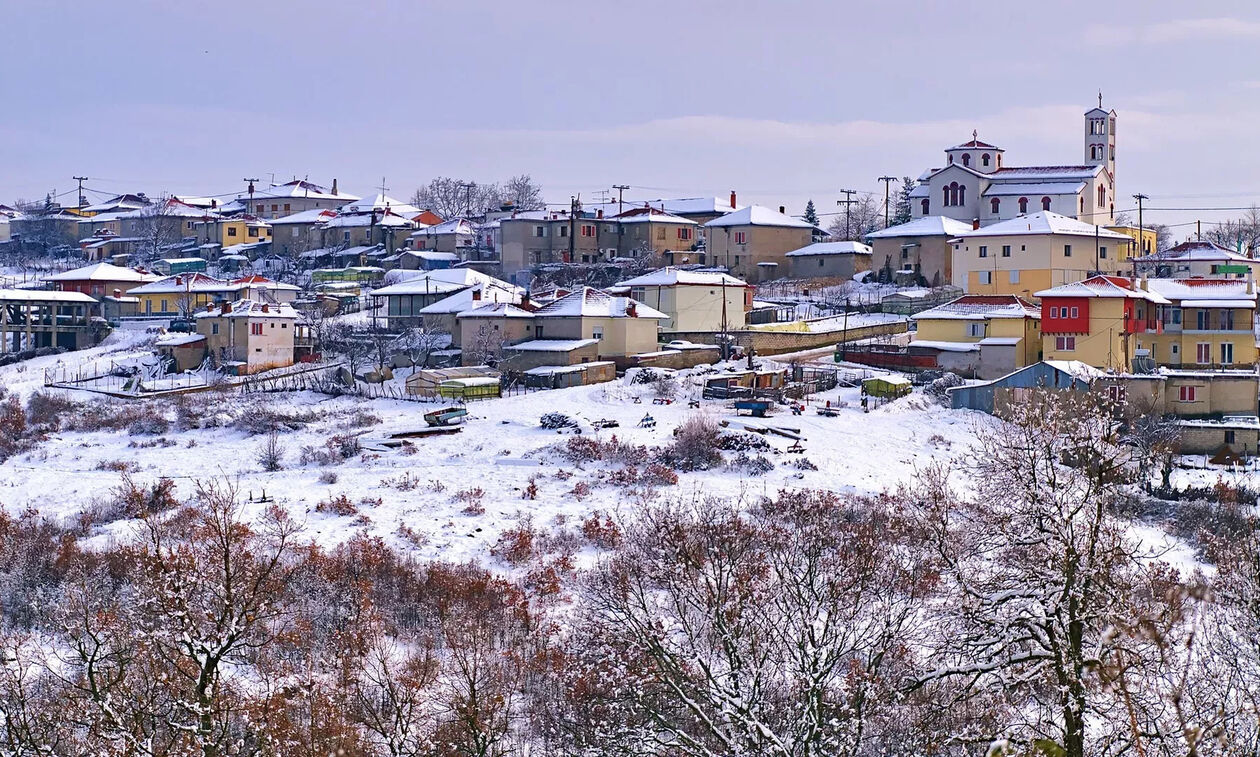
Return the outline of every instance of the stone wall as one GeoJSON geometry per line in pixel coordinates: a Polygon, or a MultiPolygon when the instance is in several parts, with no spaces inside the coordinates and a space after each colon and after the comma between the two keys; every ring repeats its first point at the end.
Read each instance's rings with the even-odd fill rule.
{"type": "MultiPolygon", "coordinates": [[[[845,336],[851,342],[886,335],[905,333],[909,327],[906,321],[851,327],[847,331],[838,330],[823,332],[783,332],[752,330],[741,330],[728,332],[735,344],[746,349],[751,346],[758,355],[773,355],[830,346],[845,341],[845,336]]],[[[718,335],[713,332],[662,332],[659,337],[661,341],[684,340],[700,343],[713,343],[718,335]]]]}

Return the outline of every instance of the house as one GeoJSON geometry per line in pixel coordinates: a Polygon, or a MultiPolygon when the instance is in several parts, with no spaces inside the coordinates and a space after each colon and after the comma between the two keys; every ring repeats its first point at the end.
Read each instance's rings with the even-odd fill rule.
{"type": "Polygon", "coordinates": [[[880,271],[880,278],[887,283],[895,282],[903,285],[938,286],[950,284],[953,280],[953,248],[949,241],[973,229],[972,224],[939,215],[926,216],[870,233],[865,237],[871,246],[871,269],[880,271]]]}
{"type": "Polygon", "coordinates": [[[120,236],[140,239],[144,254],[160,254],[164,247],[178,243],[185,239],[195,239],[200,224],[214,220],[218,215],[204,209],[193,207],[173,198],[117,215],[120,236]]]}
{"type": "Polygon", "coordinates": [[[565,211],[524,211],[498,219],[501,267],[504,275],[509,276],[538,265],[576,262],[584,257],[588,260],[601,259],[598,233],[598,218],[573,218],[565,211]]]}
{"type": "MultiPolygon", "coordinates": [[[[517,287],[494,280],[487,282],[479,281],[431,304],[420,309],[417,314],[425,331],[429,333],[442,333],[451,334],[453,339],[458,339],[460,334],[458,316],[485,303],[520,304],[525,294],[517,287]]],[[[398,319],[390,319],[391,325],[398,323],[398,319]]],[[[455,347],[463,347],[462,343],[456,342],[455,347]]]]}
{"type": "Polygon", "coordinates": [[[325,244],[336,244],[346,246],[365,246],[380,245],[384,250],[391,251],[400,247],[404,244],[415,225],[411,220],[388,209],[374,210],[363,212],[343,211],[322,223],[323,239],[325,244]]]}
{"type": "Polygon", "coordinates": [[[1260,260],[1248,257],[1208,241],[1187,241],[1162,252],[1156,252],[1136,258],[1132,261],[1136,275],[1160,278],[1226,278],[1243,279],[1260,277],[1260,260]]]}
{"type": "Polygon", "coordinates": [[[532,340],[534,336],[534,318],[533,309],[527,309],[529,303],[487,302],[457,313],[457,328],[452,334],[455,343],[467,347],[460,356],[464,365],[479,364],[487,352],[497,352],[509,345],[532,340]]]}
{"type": "Polygon", "coordinates": [[[500,367],[507,374],[524,374],[541,367],[556,367],[571,366],[599,362],[599,338],[579,338],[577,339],[536,339],[503,346],[500,367]]]}
{"type": "MultiPolygon", "coordinates": [[[[261,218],[270,220],[304,211],[320,209],[335,210],[347,204],[362,199],[357,196],[338,191],[336,179],[330,190],[306,180],[296,180],[255,190],[251,184],[251,191],[237,199],[236,203],[240,208],[261,218]]],[[[225,211],[230,210],[225,205],[225,211]]]]}
{"type": "Polygon", "coordinates": [[[116,266],[106,263],[98,263],[49,276],[46,280],[54,285],[56,291],[69,291],[80,292],[99,298],[109,295],[114,296],[127,293],[132,289],[146,283],[158,280],[160,276],[138,270],[116,266]]]}
{"type": "Polygon", "coordinates": [[[758,205],[751,205],[708,222],[704,226],[706,237],[705,263],[712,266],[721,266],[736,277],[754,283],[775,279],[787,275],[787,253],[805,247],[813,242],[816,235],[822,236],[826,232],[805,221],[785,215],[782,208],[778,211],[758,205]]]}
{"type": "Polygon", "coordinates": [[[1036,296],[1041,299],[1043,352],[1046,360],[1073,361],[1098,368],[1128,372],[1134,370],[1134,359],[1139,338],[1160,328],[1156,306],[1169,304],[1168,300],[1157,293],[1140,289],[1135,281],[1122,277],[1100,275],[1038,292],[1036,296]]]}
{"type": "Polygon", "coordinates": [[[211,305],[243,299],[289,303],[296,299],[299,289],[294,285],[278,283],[260,276],[251,276],[233,280],[219,279],[200,272],[170,276],[132,288],[127,295],[138,298],[139,315],[151,317],[190,317],[193,312],[211,305]]]}
{"type": "Polygon", "coordinates": [[[470,221],[462,218],[457,218],[432,226],[425,226],[410,233],[407,242],[411,250],[450,253],[462,255],[477,245],[476,229],[470,221]]]}
{"type": "Polygon", "coordinates": [[[968,231],[953,240],[953,283],[968,293],[993,295],[1012,294],[1030,297],[1037,291],[1080,281],[1100,272],[1107,275],[1122,276],[1130,272],[1129,253],[1133,243],[1132,237],[1049,211],[1041,211],[968,231]]]}
{"type": "Polygon", "coordinates": [[[321,208],[316,208],[271,219],[270,224],[273,250],[279,255],[293,255],[324,247],[323,224],[335,217],[337,211],[321,208]]]}
{"type": "Polygon", "coordinates": [[[736,200],[736,193],[732,191],[729,197],[663,198],[648,200],[617,202],[612,201],[584,206],[587,211],[605,217],[616,217],[637,206],[657,208],[660,212],[692,221],[701,227],[708,222],[739,209],[736,200]]]}
{"type": "Polygon", "coordinates": [[[79,232],[82,217],[64,210],[56,203],[48,203],[44,208],[27,212],[9,219],[10,242],[18,246],[43,252],[57,247],[74,245],[82,236],[79,232]]]}
{"type": "Polygon", "coordinates": [[[122,257],[130,257],[134,255],[137,246],[143,239],[132,237],[121,237],[107,229],[102,229],[93,236],[79,240],[79,245],[85,260],[92,262],[110,261],[122,257]]]}
{"type": "Polygon", "coordinates": [[[207,268],[207,260],[200,257],[190,257],[188,258],[171,258],[155,260],[152,268],[163,275],[169,275],[185,273],[205,272],[207,268]]]}
{"type": "Polygon", "coordinates": [[[699,226],[695,221],[647,206],[628,210],[612,218],[611,222],[603,225],[615,231],[616,236],[600,243],[605,244],[605,254],[609,257],[620,257],[638,259],[671,255],[676,252],[688,252],[696,249],[699,236],[699,226]]]}
{"type": "Polygon", "coordinates": [[[194,223],[192,236],[196,237],[202,247],[213,245],[223,248],[238,245],[272,241],[273,229],[271,224],[256,216],[243,213],[235,216],[207,215],[194,223]]]}
{"type": "Polygon", "coordinates": [[[935,365],[961,374],[986,379],[998,377],[1041,360],[1042,343],[1040,328],[1041,311],[1039,307],[1014,295],[965,295],[950,302],[912,315],[918,329],[909,346],[912,352],[935,351],[937,360],[935,365]]]}
{"type": "MultiPolygon", "coordinates": [[[[389,330],[396,331],[423,325],[423,309],[475,285],[486,285],[494,292],[510,292],[519,299],[524,294],[522,290],[508,283],[471,269],[458,268],[428,271],[403,281],[380,288],[371,293],[379,308],[380,299],[385,298],[385,311],[389,330]]],[[[462,311],[456,310],[454,316],[462,311]]],[[[496,299],[493,301],[511,301],[496,299]]],[[[471,305],[463,309],[471,309],[471,305]]]]}
{"type": "Polygon", "coordinates": [[[1163,417],[1175,422],[1180,432],[1180,452],[1184,454],[1214,454],[1224,450],[1234,454],[1255,455],[1260,438],[1260,421],[1257,417],[1257,375],[1252,371],[1226,370],[1220,371],[1162,370],[1147,374],[1109,373],[1077,361],[1046,360],[1020,369],[995,380],[947,389],[951,404],[956,409],[976,410],[1007,418],[1012,407],[1026,402],[1030,393],[1036,391],[1085,393],[1092,392],[1109,402],[1118,416],[1129,418],[1144,415],[1163,417]]]}
{"type": "Polygon", "coordinates": [[[159,336],[154,342],[154,347],[157,353],[166,360],[166,369],[168,373],[179,373],[197,369],[205,362],[207,355],[207,337],[199,333],[168,332],[159,336]]]}
{"type": "Polygon", "coordinates": [[[836,242],[819,242],[785,253],[789,263],[788,275],[797,279],[822,278],[839,278],[850,279],[858,272],[870,270],[873,249],[865,244],[853,241],[840,241],[836,242]]]}
{"type": "Polygon", "coordinates": [[[1168,303],[1156,305],[1156,328],[1135,337],[1135,355],[1151,360],[1155,365],[1173,367],[1231,367],[1254,366],[1258,360],[1254,332],[1257,297],[1254,280],[1207,278],[1135,279],[1137,287],[1163,297],[1168,303]]]}
{"type": "Polygon", "coordinates": [[[295,362],[295,346],[298,332],[299,318],[297,311],[287,304],[277,304],[247,299],[234,302],[225,301],[195,314],[198,335],[204,337],[206,354],[214,365],[240,376],[291,365],[295,362]]]}
{"type": "Polygon", "coordinates": [[[667,315],[631,298],[612,295],[591,287],[581,287],[573,292],[541,307],[534,313],[535,339],[558,340],[597,340],[597,352],[599,360],[612,359],[623,361],[633,355],[657,350],[659,324],[669,319],[667,315]]]}
{"type": "Polygon", "coordinates": [[[1084,161],[1078,165],[1020,166],[1004,165],[1004,149],[980,140],[974,131],[971,140],[945,150],[945,166],[924,171],[910,194],[912,220],[933,215],[943,215],[959,221],[986,226],[1038,211],[1051,212],[1073,218],[1087,224],[1105,226],[1114,223],[1115,200],[1117,196],[1115,177],[1115,141],[1116,111],[1103,109],[1100,104],[1084,113],[1084,161]]]}
{"type": "Polygon", "coordinates": [[[339,208],[339,213],[357,214],[375,211],[379,214],[390,213],[398,215],[410,220],[414,220],[416,216],[426,212],[417,207],[403,202],[382,193],[380,193],[370,198],[357,198],[339,208]]]}
{"type": "Polygon", "coordinates": [[[682,270],[671,266],[616,283],[615,288],[628,290],[632,299],[649,305],[664,314],[667,318],[659,324],[664,331],[698,331],[716,332],[724,330],[745,328],[746,312],[751,309],[755,287],[728,274],[717,272],[682,270]]]}

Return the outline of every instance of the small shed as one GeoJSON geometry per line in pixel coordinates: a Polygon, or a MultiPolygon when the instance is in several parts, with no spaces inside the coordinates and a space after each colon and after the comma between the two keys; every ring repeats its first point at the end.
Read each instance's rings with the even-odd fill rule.
{"type": "Polygon", "coordinates": [[[885,375],[864,379],[862,383],[862,394],[884,399],[892,399],[905,396],[911,393],[912,385],[910,379],[901,376],[885,375]]]}
{"type": "Polygon", "coordinates": [[[499,377],[468,377],[462,378],[447,379],[438,384],[438,395],[443,398],[467,401],[496,398],[501,397],[501,383],[499,377]]]}
{"type": "Polygon", "coordinates": [[[616,366],[614,361],[596,361],[588,363],[568,366],[539,366],[522,372],[526,387],[536,388],[555,389],[613,381],[616,377],[616,366]]]}
{"type": "Polygon", "coordinates": [[[440,396],[439,392],[440,386],[443,382],[454,379],[467,378],[489,378],[498,384],[499,380],[499,373],[495,370],[484,366],[471,366],[417,370],[406,378],[406,391],[408,395],[436,398],[440,396]]]}
{"type": "Polygon", "coordinates": [[[207,260],[197,257],[188,257],[184,258],[171,258],[158,260],[154,264],[154,268],[160,272],[167,275],[195,272],[205,272],[207,268],[207,260]]]}

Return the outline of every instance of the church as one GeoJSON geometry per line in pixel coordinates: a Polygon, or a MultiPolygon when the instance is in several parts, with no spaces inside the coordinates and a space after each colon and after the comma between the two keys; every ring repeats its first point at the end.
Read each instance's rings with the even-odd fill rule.
{"type": "Polygon", "coordinates": [[[1114,224],[1115,200],[1115,143],[1116,111],[1103,110],[1101,93],[1098,106],[1084,113],[1083,163],[1076,165],[1039,166],[1005,166],[1003,148],[979,140],[975,131],[971,140],[945,150],[946,161],[943,167],[928,170],[919,177],[917,186],[910,192],[912,219],[942,216],[973,225],[983,226],[1044,210],[1074,218],[1085,223],[1105,226],[1114,224]]]}

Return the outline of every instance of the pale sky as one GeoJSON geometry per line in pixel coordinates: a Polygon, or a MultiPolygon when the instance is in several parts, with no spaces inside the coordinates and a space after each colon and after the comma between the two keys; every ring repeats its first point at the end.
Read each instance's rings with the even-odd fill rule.
{"type": "MultiPolygon", "coordinates": [[[[72,175],[86,175],[96,190],[213,195],[241,190],[243,176],[310,179],[365,196],[384,178],[390,194],[403,198],[437,174],[489,182],[528,172],[543,185],[547,201],[566,204],[571,193],[593,202],[613,184],[630,184],[626,199],[738,194],[741,200],[801,211],[808,198],[832,212],[841,187],[882,193],[878,175],[913,176],[943,161],[942,149],[978,135],[1006,149],[1006,165],[1081,163],[1083,115],[1103,89],[1105,106],[1116,108],[1118,195],[1149,194],[1148,207],[1243,206],[1260,202],[1260,151],[1254,145],[1260,102],[1260,9],[1252,2],[837,2],[833,0],[550,2],[253,0],[238,2],[3,0],[0,14],[0,202],[72,190],[72,175]]],[[[1231,213],[1151,211],[1147,221],[1219,220],[1231,213]]]]}

